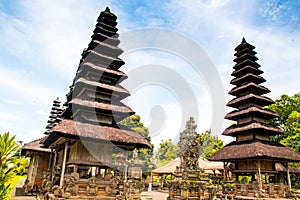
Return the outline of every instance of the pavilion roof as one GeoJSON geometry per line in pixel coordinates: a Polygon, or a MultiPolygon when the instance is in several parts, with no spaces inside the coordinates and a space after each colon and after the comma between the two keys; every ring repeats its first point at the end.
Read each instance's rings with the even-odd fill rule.
{"type": "Polygon", "coordinates": [[[79,138],[85,140],[90,140],[97,141],[101,140],[106,142],[109,141],[113,143],[122,144],[130,144],[136,147],[151,147],[151,144],[143,137],[138,133],[131,130],[123,126],[119,125],[119,127],[102,126],[79,122],[77,121],[64,119],[59,122],[56,126],[52,128],[48,137],[44,142],[45,146],[48,147],[57,140],[61,137],[79,138]]]}
{"type": "Polygon", "coordinates": [[[21,155],[26,155],[26,152],[33,152],[31,151],[37,152],[50,153],[51,151],[50,149],[46,148],[43,147],[43,144],[39,143],[43,140],[48,136],[44,136],[44,137],[34,140],[28,143],[25,143],[22,147],[21,155]]]}
{"type": "MultiPolygon", "coordinates": [[[[178,157],[173,160],[160,167],[153,170],[152,171],[153,174],[171,174],[175,172],[176,168],[180,166],[180,158],[178,157]]],[[[201,156],[199,159],[199,167],[205,171],[206,172],[208,172],[210,170],[222,170],[224,169],[223,162],[209,161],[201,156]]]]}

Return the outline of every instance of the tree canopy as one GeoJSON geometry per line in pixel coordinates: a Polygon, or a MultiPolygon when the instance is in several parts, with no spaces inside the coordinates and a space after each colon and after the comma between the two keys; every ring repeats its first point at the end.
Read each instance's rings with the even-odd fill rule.
{"type": "MultiPolygon", "coordinates": [[[[139,115],[135,114],[131,116],[126,118],[119,123],[124,126],[125,126],[138,133],[146,139],[151,143],[151,137],[150,137],[148,128],[144,126],[144,125],[141,121],[141,119],[139,115]]],[[[139,154],[139,158],[145,162],[143,169],[144,172],[148,172],[150,171],[149,166],[151,163],[151,159],[153,155],[153,146],[152,144],[152,148],[142,149],[140,149],[138,150],[139,154]]]]}
{"type": "Polygon", "coordinates": [[[284,145],[289,147],[298,152],[300,152],[300,93],[298,93],[291,96],[289,96],[285,94],[282,95],[280,99],[275,100],[275,104],[273,104],[267,107],[267,108],[276,112],[279,116],[280,117],[273,120],[272,121],[273,123],[282,129],[285,133],[286,134],[279,135],[273,138],[274,140],[283,144],[284,145]]]}
{"type": "MultiPolygon", "coordinates": [[[[223,147],[224,145],[222,140],[218,139],[218,137],[214,135],[211,135],[211,131],[209,130],[199,134],[199,141],[201,145],[201,149],[198,150],[202,152],[201,156],[205,158],[208,158],[214,153],[223,147]]],[[[179,146],[174,144],[173,143],[171,139],[167,139],[169,140],[162,141],[154,156],[154,160],[158,166],[164,165],[177,157],[177,151],[179,150],[179,146]]]]}
{"type": "Polygon", "coordinates": [[[207,158],[208,158],[213,154],[223,147],[224,145],[222,140],[218,139],[219,138],[215,135],[211,135],[211,131],[209,130],[202,133],[200,133],[199,136],[199,141],[201,145],[202,149],[202,157],[207,158]]]}
{"type": "Polygon", "coordinates": [[[5,132],[7,133],[0,134],[0,199],[10,199],[10,194],[11,190],[10,186],[12,177],[15,175],[13,166],[12,169],[9,165],[13,163],[13,157],[15,153],[19,148],[19,146],[15,139],[16,136],[11,136],[9,132],[5,132]]]}
{"type": "Polygon", "coordinates": [[[179,148],[177,145],[173,144],[172,140],[171,139],[167,139],[169,140],[162,141],[159,146],[159,147],[155,153],[154,160],[155,161],[157,166],[161,166],[171,161],[177,157],[177,151],[179,148]]]}

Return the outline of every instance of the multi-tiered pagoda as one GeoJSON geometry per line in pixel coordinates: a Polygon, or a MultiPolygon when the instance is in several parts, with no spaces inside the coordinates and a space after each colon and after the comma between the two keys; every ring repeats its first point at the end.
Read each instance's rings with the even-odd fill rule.
{"type": "MultiPolygon", "coordinates": [[[[248,43],[243,39],[241,44],[236,47],[234,71],[231,75],[235,77],[231,82],[235,87],[228,93],[236,97],[226,105],[235,109],[224,117],[237,122],[224,130],[223,135],[235,137],[237,139],[230,143],[210,157],[210,160],[227,162],[231,162],[235,164],[235,168],[233,172],[238,182],[240,176],[246,175],[252,177],[252,182],[257,183],[261,195],[261,191],[265,191],[267,195],[272,196],[279,190],[273,185],[267,190],[263,187],[267,184],[284,184],[284,178],[276,171],[275,164],[280,163],[284,165],[287,171],[287,177],[289,188],[291,188],[289,173],[288,162],[300,161],[300,155],[292,150],[278,143],[271,141],[269,137],[283,134],[283,131],[274,125],[269,123],[271,119],[278,117],[276,113],[270,110],[263,108],[274,103],[269,97],[262,96],[270,91],[265,87],[260,84],[266,81],[261,75],[263,72],[259,69],[260,65],[257,62],[256,52],[254,51],[255,47],[248,43]]],[[[255,186],[248,186],[251,188],[255,188],[255,186]]],[[[280,196],[284,195],[284,190],[280,196]]],[[[236,191],[240,191],[238,187],[236,191]]]]}
{"type": "MultiPolygon", "coordinates": [[[[24,186],[24,190],[25,194],[35,194],[39,192],[46,175],[50,168],[50,161],[52,157],[51,150],[47,148],[43,148],[43,141],[48,137],[46,136],[41,138],[30,142],[23,145],[21,153],[26,157],[30,157],[30,161],[29,166],[27,172],[27,177],[24,186]]],[[[45,134],[48,134],[49,130],[55,126],[59,121],[63,110],[60,105],[61,101],[57,97],[53,102],[53,104],[48,121],[45,134]]]]}
{"type": "MultiPolygon", "coordinates": [[[[146,148],[151,146],[148,141],[138,134],[116,123],[135,113],[132,109],[122,103],[121,100],[129,96],[129,92],[120,85],[123,80],[127,78],[126,74],[118,69],[125,63],[118,57],[123,52],[118,46],[119,42],[116,24],[117,17],[107,8],[98,17],[92,40],[88,46],[88,48],[83,51],[81,60],[65,104],[66,109],[63,111],[60,122],[48,131],[49,135],[43,142],[46,148],[51,148],[54,155],[51,163],[52,169],[52,176],[45,185],[46,191],[49,198],[53,199],[57,198],[102,199],[115,199],[119,196],[124,196],[122,189],[122,177],[115,177],[123,173],[117,172],[112,163],[113,154],[125,153],[136,148],[146,148]],[[114,175],[114,180],[112,180],[112,170],[114,175]]],[[[123,165],[119,161],[117,165],[123,165]]]]}
{"type": "Polygon", "coordinates": [[[52,110],[51,110],[48,122],[46,123],[48,123],[46,127],[46,131],[45,134],[48,134],[49,130],[55,126],[60,120],[61,115],[63,110],[60,105],[61,103],[61,102],[58,97],[53,101],[53,103],[52,110]]]}

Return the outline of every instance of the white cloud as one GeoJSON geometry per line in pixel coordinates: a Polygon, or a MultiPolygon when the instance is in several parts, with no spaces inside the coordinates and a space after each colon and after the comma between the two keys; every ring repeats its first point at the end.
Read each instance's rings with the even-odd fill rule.
{"type": "MultiPolygon", "coordinates": [[[[256,22],[252,21],[254,10],[258,10],[257,1],[236,1],[230,0],[196,1],[190,0],[174,1],[162,4],[159,18],[155,14],[156,10],[149,7],[142,6],[133,11],[141,17],[134,21],[129,21],[132,10],[118,1],[106,1],[99,5],[97,1],[31,1],[27,0],[20,3],[21,14],[15,17],[0,11],[0,21],[2,25],[0,31],[0,36],[6,40],[0,40],[0,45],[4,53],[11,56],[11,62],[8,66],[3,60],[1,64],[0,90],[8,93],[12,96],[0,99],[4,104],[20,106],[33,101],[37,101],[42,103],[31,108],[35,114],[43,114],[43,120],[31,113],[32,121],[28,120],[14,129],[22,135],[33,133],[32,139],[43,132],[43,128],[46,124],[46,114],[54,98],[67,92],[70,83],[75,74],[82,49],[88,45],[98,14],[106,5],[110,5],[112,10],[119,18],[119,27],[121,33],[141,24],[148,24],[148,26],[159,26],[180,32],[199,44],[204,49],[214,62],[222,79],[226,93],[231,88],[229,84],[232,72],[234,48],[240,43],[243,36],[251,43],[257,47],[258,57],[267,80],[266,84],[272,92],[269,96],[278,98],[283,93],[292,94],[297,92],[300,84],[299,74],[300,52],[300,34],[298,29],[291,31],[283,27],[267,26],[257,26],[256,22]]],[[[160,64],[170,67],[181,75],[192,88],[197,97],[199,116],[198,130],[203,130],[207,128],[211,117],[212,107],[208,89],[203,77],[193,76],[190,70],[185,69],[188,65],[183,61],[175,58],[167,52],[163,53],[135,52],[132,57],[127,56],[126,64],[121,70],[129,71],[137,66],[152,64],[160,64]]],[[[175,100],[169,102],[164,105],[169,114],[168,120],[165,124],[166,129],[162,133],[168,140],[169,136],[163,134],[179,134],[171,128],[179,128],[173,125],[181,121],[175,100]]],[[[141,95],[133,106],[147,123],[151,123],[151,118],[149,105],[156,105],[150,96],[141,95]]],[[[283,7],[277,7],[270,0],[269,6],[262,14],[277,19],[283,7]]],[[[0,125],[1,129],[18,126],[8,122],[0,125]]],[[[226,95],[226,102],[232,98],[226,95]]],[[[18,112],[29,112],[25,109],[18,112]]]]}

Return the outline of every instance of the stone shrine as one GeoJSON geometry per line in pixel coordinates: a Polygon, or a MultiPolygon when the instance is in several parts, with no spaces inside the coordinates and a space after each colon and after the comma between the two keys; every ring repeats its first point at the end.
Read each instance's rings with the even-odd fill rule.
{"type": "Polygon", "coordinates": [[[173,175],[173,179],[169,185],[169,195],[168,200],[195,199],[195,200],[202,199],[212,199],[212,193],[213,187],[210,187],[210,180],[207,174],[204,174],[203,169],[199,168],[199,158],[201,154],[201,146],[199,140],[199,136],[196,132],[196,127],[194,119],[190,118],[186,124],[186,128],[180,135],[180,139],[178,144],[180,148],[178,152],[178,157],[180,157],[180,164],[177,168],[173,175]]]}

